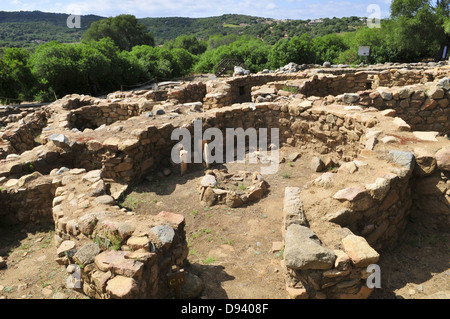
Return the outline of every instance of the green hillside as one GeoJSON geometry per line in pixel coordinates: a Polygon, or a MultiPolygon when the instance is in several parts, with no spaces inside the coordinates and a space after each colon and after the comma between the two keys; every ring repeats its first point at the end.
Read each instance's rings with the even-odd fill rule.
{"type": "MultiPolygon", "coordinates": [[[[204,18],[186,18],[180,17],[158,18],[149,18],[139,19],[139,22],[145,24],[150,32],[154,35],[156,44],[160,45],[167,41],[176,39],[179,35],[194,35],[200,39],[206,40],[212,35],[251,35],[259,37],[268,43],[273,44],[281,38],[288,36],[290,37],[307,33],[313,37],[333,33],[353,31],[365,24],[357,17],[324,19],[319,23],[313,23],[309,20],[280,20],[233,14],[221,15],[223,16],[204,18]]],[[[103,19],[103,17],[93,15],[81,16],[81,29],[69,29],[66,25],[68,14],[45,13],[40,11],[26,12],[6,12],[0,11],[0,46],[7,47],[32,47],[43,42],[56,41],[64,43],[79,42],[84,32],[88,29],[92,22],[103,19]]]]}
{"type": "Polygon", "coordinates": [[[79,42],[83,33],[89,28],[92,22],[99,20],[104,18],[99,16],[91,15],[82,16],[81,29],[71,29],[67,27],[66,22],[69,15],[65,14],[47,13],[38,11],[28,12],[6,12],[0,11],[0,46],[7,47],[32,47],[44,42],[57,41],[64,43],[68,43],[79,42]]]}

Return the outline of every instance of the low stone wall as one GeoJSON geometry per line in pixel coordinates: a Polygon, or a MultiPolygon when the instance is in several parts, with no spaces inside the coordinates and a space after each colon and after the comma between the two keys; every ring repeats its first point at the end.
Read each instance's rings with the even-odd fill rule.
{"type": "Polygon", "coordinates": [[[392,69],[388,70],[385,70],[378,73],[373,76],[373,88],[384,87],[394,87],[407,86],[417,84],[421,84],[429,82],[433,82],[438,79],[440,79],[448,75],[448,71],[442,70],[434,70],[436,69],[428,70],[419,70],[397,69],[392,69]]]}
{"type": "Polygon", "coordinates": [[[38,144],[35,140],[40,134],[42,130],[47,124],[47,119],[43,111],[38,111],[28,115],[18,122],[9,127],[4,133],[0,133],[0,159],[4,159],[8,154],[19,154],[27,150],[34,148],[38,144]]]}
{"type": "Polygon", "coordinates": [[[16,181],[14,181],[15,188],[9,188],[12,183],[2,185],[0,192],[0,201],[1,205],[0,214],[0,220],[2,225],[8,225],[21,224],[25,226],[30,223],[37,224],[41,223],[44,224],[51,222],[52,214],[51,205],[56,187],[52,183],[52,179],[48,177],[44,177],[39,173],[36,172],[31,174],[25,175],[16,181]]]}
{"type": "Polygon", "coordinates": [[[87,128],[95,129],[103,125],[109,125],[120,120],[125,120],[131,117],[137,116],[141,113],[138,103],[115,102],[117,103],[103,103],[93,106],[84,106],[70,112],[69,116],[70,122],[70,127],[77,128],[81,131],[87,128]]]}
{"type": "Polygon", "coordinates": [[[56,232],[56,239],[59,243],[57,262],[70,267],[78,266],[81,278],[77,277],[75,271],[69,279],[80,283],[82,291],[89,297],[106,299],[113,298],[127,299],[132,298],[165,298],[173,294],[169,287],[167,275],[174,266],[183,268],[188,252],[184,229],[184,216],[163,212],[155,216],[137,216],[118,207],[113,197],[108,195],[109,189],[108,184],[103,181],[101,169],[88,172],[83,169],[73,169],[55,177],[53,183],[57,186],[52,204],[52,209],[56,232]]]}
{"type": "Polygon", "coordinates": [[[299,79],[303,79],[307,77],[307,73],[292,73],[290,74],[284,74],[280,75],[272,74],[263,74],[235,77],[221,81],[212,81],[207,84],[207,93],[204,100],[204,109],[220,108],[222,107],[229,106],[236,103],[252,102],[252,88],[254,87],[261,86],[274,81],[283,81],[299,79]]]}
{"type": "Polygon", "coordinates": [[[422,211],[434,215],[443,229],[450,227],[450,167],[447,163],[450,155],[450,148],[444,148],[435,153],[420,148],[415,150],[416,158],[415,179],[412,190],[412,196],[414,205],[422,211]]]}
{"type": "Polygon", "coordinates": [[[206,95],[207,91],[206,84],[203,82],[194,82],[190,83],[186,83],[182,84],[179,88],[169,90],[167,94],[167,99],[177,101],[178,104],[188,103],[195,102],[202,102],[206,95]]]}
{"type": "Polygon", "coordinates": [[[374,183],[370,183],[356,187],[352,187],[343,189],[334,194],[333,199],[341,203],[345,207],[328,215],[326,220],[348,228],[356,234],[363,236],[371,246],[377,250],[388,247],[396,242],[405,229],[412,204],[411,191],[411,181],[412,171],[414,167],[414,155],[409,152],[398,151],[394,150],[389,153],[389,159],[402,166],[391,168],[391,172],[381,171],[377,173],[374,183]]]}
{"type": "MultiPolygon", "coordinates": [[[[286,288],[291,298],[297,299],[310,298],[367,298],[372,291],[367,286],[366,280],[373,273],[368,273],[367,267],[378,262],[379,252],[395,244],[404,231],[413,205],[417,206],[423,214],[431,214],[437,218],[444,230],[450,225],[450,174],[450,151],[448,147],[435,151],[425,148],[426,143],[419,147],[415,148],[413,152],[395,149],[384,151],[380,147],[373,151],[363,150],[357,160],[343,164],[336,173],[324,173],[302,189],[288,187],[285,191],[283,232],[285,240],[284,260],[285,264],[286,288]],[[363,169],[373,177],[373,182],[357,185],[351,175],[363,169]],[[314,216],[315,221],[314,228],[320,231],[319,236],[311,230],[306,216],[314,216]],[[335,191],[336,180],[349,187],[335,191]],[[321,194],[320,198],[309,200],[311,194],[321,194]],[[306,210],[302,198],[310,201],[306,210]],[[320,240],[321,236],[326,237],[326,243],[320,240]],[[329,207],[341,207],[334,211],[329,207]]],[[[366,137],[372,138],[377,131],[366,132],[366,137]]]]}
{"type": "Polygon", "coordinates": [[[167,275],[172,272],[173,267],[183,268],[188,254],[184,228],[184,216],[163,212],[155,216],[137,216],[117,206],[115,200],[108,194],[110,186],[101,179],[101,170],[87,172],[83,169],[61,170],[57,173],[56,169],[48,176],[43,176],[37,172],[24,176],[13,184],[7,185],[0,193],[1,208],[0,217],[2,223],[22,224],[33,223],[47,223],[55,221],[55,239],[58,249],[56,262],[67,267],[68,274],[67,287],[77,289],[92,298],[108,299],[113,298],[172,298],[175,292],[170,289],[167,275]]]}
{"type": "Polygon", "coordinates": [[[413,130],[422,131],[436,131],[444,134],[450,131],[450,123],[449,119],[450,109],[449,105],[450,91],[449,78],[444,78],[432,84],[410,86],[399,88],[384,88],[380,87],[376,90],[372,91],[362,91],[352,94],[345,94],[337,97],[337,101],[343,101],[344,103],[360,105],[366,107],[374,107],[381,110],[388,109],[394,110],[398,116],[404,120],[413,130]]]}
{"type": "MultiPolygon", "coordinates": [[[[303,188],[286,188],[282,233],[285,239],[284,260],[287,290],[292,298],[367,298],[371,291],[366,286],[367,266],[378,261],[378,251],[394,243],[402,233],[413,204],[436,215],[444,226],[449,222],[450,210],[449,149],[411,149],[400,142],[413,140],[416,133],[408,133],[411,127],[399,118],[389,119],[395,112],[402,117],[417,108],[429,126],[439,124],[446,128],[448,123],[437,112],[448,113],[449,79],[442,79],[436,83],[395,89],[382,88],[347,93],[340,97],[329,97],[330,92],[338,93],[349,80],[355,91],[371,82],[371,73],[346,74],[334,77],[320,75],[309,80],[306,74],[262,75],[211,82],[205,85],[204,112],[152,117],[143,114],[159,103],[149,90],[127,94],[117,93],[116,100],[98,100],[85,97],[62,100],[44,108],[41,115],[48,126],[42,133],[40,146],[3,161],[0,173],[0,219],[10,223],[55,222],[58,262],[66,266],[70,275],[67,281],[92,298],[163,298],[172,296],[166,275],[174,268],[183,268],[188,254],[183,216],[164,212],[156,216],[139,216],[116,205],[128,187],[153,170],[174,166],[171,160],[172,147],[179,142],[170,140],[175,128],[187,128],[194,136],[194,120],[202,119],[202,132],[209,128],[217,128],[223,132],[228,128],[257,129],[279,129],[280,143],[328,157],[320,164],[333,171],[321,175],[303,188]],[[258,90],[271,81],[276,90],[289,81],[297,81],[304,93],[286,95],[276,102],[232,104],[241,99],[248,99],[248,90],[255,86],[258,90]],[[381,111],[332,104],[336,100],[351,104],[394,109],[381,111]],[[321,194],[322,198],[304,208],[305,197],[311,194],[321,194]],[[383,135],[398,134],[394,141],[398,146],[378,137],[383,135]],[[356,181],[351,175],[369,165],[363,176],[356,181]],[[334,179],[339,181],[339,188],[330,187],[334,179]],[[377,124],[383,120],[383,131],[377,131],[377,124]],[[110,126],[97,130],[91,130],[104,124],[110,126]],[[58,169],[63,165],[77,169],[58,169]]],[[[203,95],[202,84],[170,90],[171,100],[187,99],[189,89],[203,95]]]]}
{"type": "Polygon", "coordinates": [[[353,234],[348,230],[341,243],[342,249],[333,250],[325,247],[314,232],[309,229],[308,224],[299,195],[301,191],[298,187],[289,187],[285,189],[284,210],[284,220],[283,231],[285,243],[284,256],[284,267],[286,282],[286,289],[291,299],[304,299],[313,298],[317,299],[332,298],[359,298],[364,299],[368,297],[372,290],[367,287],[365,282],[369,275],[366,270],[368,266],[377,262],[380,254],[371,248],[364,238],[353,234]]]}
{"type": "Polygon", "coordinates": [[[372,82],[369,78],[367,72],[358,72],[354,73],[349,73],[341,75],[328,75],[322,76],[316,75],[310,80],[304,82],[304,86],[300,88],[299,92],[307,96],[315,96],[324,97],[330,95],[339,95],[339,94],[356,92],[372,88],[372,82]]]}
{"type": "MultiPolygon", "coordinates": [[[[212,127],[225,131],[226,128],[255,128],[280,129],[280,143],[287,143],[291,145],[308,145],[321,154],[328,153],[335,153],[337,158],[351,158],[356,155],[360,147],[359,142],[363,134],[362,124],[342,115],[329,114],[325,111],[309,110],[314,102],[298,100],[284,106],[272,103],[257,104],[254,110],[248,105],[237,105],[233,107],[224,108],[219,111],[203,113],[203,130],[212,127]]],[[[190,122],[177,125],[168,124],[158,127],[152,125],[144,126],[131,132],[127,139],[122,139],[119,135],[110,137],[98,145],[99,149],[107,150],[103,156],[104,178],[127,183],[132,181],[136,181],[156,167],[160,167],[170,163],[172,147],[179,141],[171,141],[170,137],[174,129],[181,127],[187,128],[193,136],[193,126],[190,122]]]]}

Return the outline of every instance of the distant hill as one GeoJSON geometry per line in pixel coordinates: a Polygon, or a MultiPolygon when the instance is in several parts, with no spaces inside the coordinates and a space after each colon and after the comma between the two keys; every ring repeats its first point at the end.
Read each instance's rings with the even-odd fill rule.
{"type": "MultiPolygon", "coordinates": [[[[253,35],[273,44],[282,37],[298,35],[307,33],[314,37],[332,33],[354,31],[365,23],[358,17],[306,20],[281,20],[233,14],[228,14],[216,17],[200,18],[171,17],[167,18],[144,18],[138,20],[147,26],[148,30],[153,33],[157,45],[163,44],[165,41],[172,40],[181,35],[194,35],[201,39],[207,40],[212,35],[253,35]]],[[[67,27],[66,22],[69,15],[36,11],[30,12],[8,12],[0,11],[0,47],[32,47],[44,42],[48,42],[54,40],[65,43],[79,42],[83,34],[93,22],[105,18],[97,15],[81,16],[81,29],[71,29],[67,27]]]]}
{"type": "Polygon", "coordinates": [[[180,35],[196,35],[199,39],[207,40],[209,36],[218,34],[226,36],[231,34],[256,36],[271,44],[273,44],[283,37],[290,37],[307,33],[313,37],[318,36],[322,36],[331,33],[351,32],[364,25],[364,18],[355,17],[341,18],[328,18],[312,20],[279,20],[242,15],[229,14],[218,17],[202,18],[148,18],[140,19],[141,23],[145,24],[155,37],[156,44],[161,44],[166,41],[174,39],[180,35]]]}
{"type": "Polygon", "coordinates": [[[245,15],[229,14],[216,17],[200,18],[168,17],[170,18],[148,18],[140,19],[140,22],[146,25],[150,31],[154,34],[156,43],[161,44],[168,40],[172,40],[181,35],[194,35],[202,39],[207,40],[212,35],[218,35],[243,34],[246,29],[259,25],[266,25],[274,23],[274,19],[254,17],[245,15]]]}
{"type": "Polygon", "coordinates": [[[56,41],[67,43],[79,42],[83,34],[90,26],[93,22],[104,18],[103,17],[92,15],[81,16],[81,29],[71,29],[67,27],[67,22],[68,14],[46,13],[38,11],[28,12],[8,12],[0,11],[0,46],[11,47],[15,46],[20,47],[31,47],[43,42],[56,41]]]}

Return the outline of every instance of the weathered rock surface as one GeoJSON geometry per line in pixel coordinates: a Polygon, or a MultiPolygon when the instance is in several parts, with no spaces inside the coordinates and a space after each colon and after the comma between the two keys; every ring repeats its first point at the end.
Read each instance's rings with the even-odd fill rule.
{"type": "Polygon", "coordinates": [[[336,256],[332,250],[322,247],[315,234],[307,227],[295,224],[292,224],[287,228],[285,238],[285,244],[284,259],[287,267],[294,270],[319,269],[330,269],[333,267],[336,256]]]}

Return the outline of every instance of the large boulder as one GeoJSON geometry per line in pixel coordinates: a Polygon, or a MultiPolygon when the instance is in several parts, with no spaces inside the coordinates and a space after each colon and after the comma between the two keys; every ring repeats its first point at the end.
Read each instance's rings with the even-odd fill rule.
{"type": "Polygon", "coordinates": [[[234,71],[233,76],[237,76],[248,75],[250,74],[250,71],[243,68],[239,66],[234,66],[234,71]]]}
{"type": "Polygon", "coordinates": [[[296,224],[292,224],[287,229],[285,237],[285,243],[284,260],[287,268],[294,270],[319,269],[332,269],[336,257],[333,251],[327,248],[323,247],[314,232],[313,232],[307,227],[296,224]]]}

